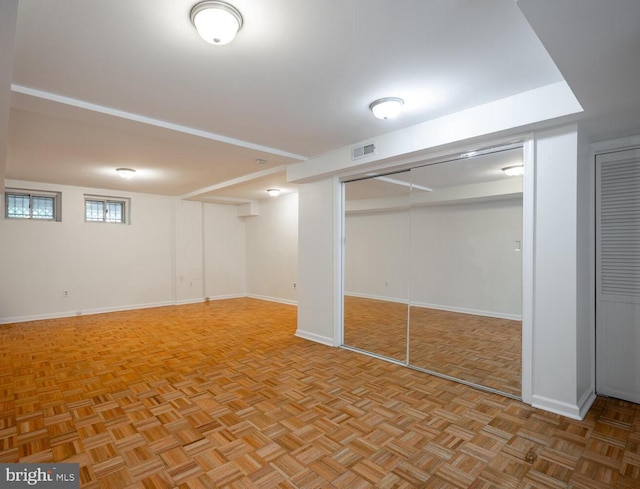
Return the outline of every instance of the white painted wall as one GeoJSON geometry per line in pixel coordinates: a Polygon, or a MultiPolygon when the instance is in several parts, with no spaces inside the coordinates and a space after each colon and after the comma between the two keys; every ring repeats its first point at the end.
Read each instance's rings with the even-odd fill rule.
{"type": "Polygon", "coordinates": [[[595,157],[586,138],[579,131],[578,138],[577,187],[577,249],[576,253],[577,267],[577,343],[577,395],[578,405],[582,406],[595,391],[595,330],[596,326],[595,313],[595,293],[596,287],[595,266],[595,157]]]}
{"type": "Polygon", "coordinates": [[[85,313],[168,304],[173,300],[172,281],[172,231],[171,227],[172,203],[171,198],[142,194],[131,194],[93,189],[12,181],[7,181],[5,186],[41,190],[62,191],[62,222],[46,222],[0,219],[0,322],[74,315],[79,311],[85,313]],[[92,223],[84,222],[84,193],[96,195],[112,195],[131,198],[131,225],[92,223]],[[63,297],[63,290],[69,290],[69,296],[63,297]]]}
{"type": "Polygon", "coordinates": [[[590,353],[577,351],[590,343],[592,314],[588,309],[593,293],[586,270],[594,267],[593,261],[589,261],[590,250],[589,236],[591,228],[588,222],[594,215],[589,216],[589,178],[585,175],[589,170],[579,158],[579,144],[576,126],[571,125],[537,133],[535,144],[536,161],[535,256],[533,347],[533,374],[532,405],[577,418],[582,417],[595,397],[586,379],[591,375],[594,359],[590,353]]]}
{"type": "Polygon", "coordinates": [[[296,335],[307,339],[334,346],[339,345],[338,328],[341,316],[340,289],[339,282],[341,261],[339,239],[340,208],[339,203],[341,185],[335,178],[329,178],[299,186],[298,310],[298,325],[296,335]]]}
{"type": "Polygon", "coordinates": [[[534,337],[533,403],[557,410],[564,406],[568,407],[576,404],[576,305],[577,301],[576,286],[576,256],[577,236],[576,232],[577,192],[576,166],[577,162],[577,135],[574,130],[562,128],[536,134],[536,211],[535,238],[534,337]]]}
{"type": "Polygon", "coordinates": [[[246,226],[246,245],[247,291],[248,295],[253,297],[295,304],[297,299],[298,255],[298,194],[288,194],[273,198],[261,200],[259,204],[259,215],[244,218],[246,226]]]}
{"type": "Polygon", "coordinates": [[[202,301],[204,294],[204,272],[203,268],[204,252],[204,236],[203,203],[199,202],[175,199],[175,276],[176,302],[180,304],[202,301]]]}
{"type": "Polygon", "coordinates": [[[6,181],[6,187],[62,192],[62,222],[0,219],[0,323],[112,311],[173,304],[200,302],[206,297],[217,299],[252,296],[294,304],[297,298],[297,235],[298,227],[297,194],[287,195],[262,202],[260,216],[239,218],[237,206],[188,201],[170,197],[26,182],[6,181]],[[131,225],[84,223],[84,194],[131,198],[131,225]],[[70,291],[64,298],[63,290],[70,291]]]}
{"type": "Polygon", "coordinates": [[[246,278],[246,236],[244,219],[239,217],[237,207],[230,205],[212,204],[206,203],[204,207],[204,248],[205,296],[214,299],[219,299],[245,296],[247,291],[246,278]]]}

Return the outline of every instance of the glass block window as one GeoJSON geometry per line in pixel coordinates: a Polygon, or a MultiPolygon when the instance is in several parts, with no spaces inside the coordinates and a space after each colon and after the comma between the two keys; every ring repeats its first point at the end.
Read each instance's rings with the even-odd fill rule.
{"type": "Polygon", "coordinates": [[[129,199],[124,199],[105,198],[93,196],[85,196],[85,221],[90,222],[121,223],[128,223],[129,199]]]}
{"type": "Polygon", "coordinates": [[[5,189],[5,217],[11,219],[23,219],[46,220],[60,221],[60,215],[59,211],[60,193],[39,192],[23,190],[9,189],[5,189]]]}

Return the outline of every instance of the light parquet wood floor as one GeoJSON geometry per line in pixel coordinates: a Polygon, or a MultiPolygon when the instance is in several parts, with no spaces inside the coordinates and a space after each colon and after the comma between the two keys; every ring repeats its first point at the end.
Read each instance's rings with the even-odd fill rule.
{"type": "Polygon", "coordinates": [[[407,363],[407,325],[409,321],[409,361],[411,365],[500,391],[517,397],[521,396],[522,335],[520,321],[509,320],[412,306],[409,313],[407,304],[356,297],[344,297],[344,344],[401,361],[407,363]]]}
{"type": "Polygon", "coordinates": [[[295,337],[296,307],[248,299],[233,300],[0,326],[0,462],[78,462],[83,488],[370,488],[626,488],[640,488],[640,406],[600,397],[583,422],[536,410],[518,401],[477,390],[347,350],[327,347],[295,337]]]}

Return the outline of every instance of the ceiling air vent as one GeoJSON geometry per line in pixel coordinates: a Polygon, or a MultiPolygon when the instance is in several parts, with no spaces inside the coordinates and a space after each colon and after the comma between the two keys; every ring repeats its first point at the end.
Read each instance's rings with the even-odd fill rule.
{"type": "Polygon", "coordinates": [[[352,161],[369,155],[374,154],[376,149],[375,144],[371,143],[361,146],[353,147],[351,151],[352,157],[351,155],[352,161]]]}

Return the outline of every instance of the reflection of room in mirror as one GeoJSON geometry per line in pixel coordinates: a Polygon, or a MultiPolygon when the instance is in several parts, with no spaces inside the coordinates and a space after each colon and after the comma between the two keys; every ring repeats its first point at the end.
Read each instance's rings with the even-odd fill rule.
{"type": "Polygon", "coordinates": [[[407,317],[408,307],[406,303],[377,300],[350,296],[345,296],[344,301],[344,344],[358,349],[403,362],[407,361],[407,317]]]}
{"type": "Polygon", "coordinates": [[[410,328],[406,326],[407,304],[348,296],[344,302],[345,345],[399,361],[407,362],[407,333],[410,329],[409,364],[413,366],[477,385],[484,386],[517,397],[521,394],[521,321],[411,306],[410,311],[410,328]]]}
{"type": "Polygon", "coordinates": [[[439,373],[474,384],[483,386],[518,397],[521,393],[521,344],[522,340],[521,321],[411,306],[410,318],[411,338],[409,356],[411,365],[439,373]]]}
{"type": "Polygon", "coordinates": [[[514,244],[522,241],[522,176],[506,176],[502,168],[522,164],[522,147],[416,167],[406,171],[345,183],[344,316],[344,345],[402,362],[418,368],[517,397],[521,391],[522,255],[514,244]]]}

